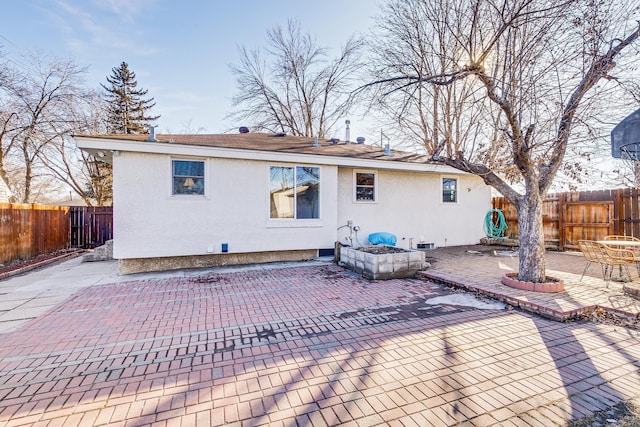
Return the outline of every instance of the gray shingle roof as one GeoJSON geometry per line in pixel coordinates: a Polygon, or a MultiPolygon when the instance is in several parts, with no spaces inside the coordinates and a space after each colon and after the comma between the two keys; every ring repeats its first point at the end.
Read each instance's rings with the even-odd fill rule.
{"type": "MultiPolygon", "coordinates": [[[[319,140],[319,146],[314,146],[313,138],[290,136],[278,136],[273,134],[257,133],[247,133],[243,134],[155,134],[157,142],[148,142],[149,144],[166,143],[181,145],[213,147],[246,150],[292,153],[376,160],[424,164],[431,163],[428,156],[413,153],[391,150],[392,156],[385,155],[385,151],[382,147],[366,144],[358,144],[354,142],[347,144],[343,141],[334,144],[329,140],[319,140]]],[[[109,135],[77,135],[81,137],[116,140],[144,142],[150,135],[145,134],[128,135],[118,134],[111,134],[109,135]]]]}

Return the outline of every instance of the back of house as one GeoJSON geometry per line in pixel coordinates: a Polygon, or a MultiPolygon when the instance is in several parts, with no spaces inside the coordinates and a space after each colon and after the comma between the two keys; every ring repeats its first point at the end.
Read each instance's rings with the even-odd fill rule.
{"type": "Polygon", "coordinates": [[[121,273],[291,260],[305,260],[332,253],[337,243],[354,246],[368,245],[369,234],[383,232],[396,236],[398,247],[407,248],[475,244],[484,236],[482,226],[484,216],[491,207],[491,191],[480,178],[430,161],[426,156],[386,149],[362,143],[322,141],[279,134],[241,133],[213,135],[84,135],[74,137],[80,148],[113,165],[114,257],[119,259],[121,273]]]}

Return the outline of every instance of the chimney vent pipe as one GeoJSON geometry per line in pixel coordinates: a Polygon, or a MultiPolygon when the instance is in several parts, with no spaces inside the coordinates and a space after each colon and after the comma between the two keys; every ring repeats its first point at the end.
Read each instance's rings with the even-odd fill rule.
{"type": "Polygon", "coordinates": [[[157,126],[150,126],[149,129],[149,137],[145,140],[148,142],[158,142],[158,141],[155,137],[155,127],[157,126]]]}
{"type": "Polygon", "coordinates": [[[346,120],[345,123],[346,127],[345,134],[345,144],[350,144],[350,130],[349,126],[350,124],[350,120],[346,120]]]}

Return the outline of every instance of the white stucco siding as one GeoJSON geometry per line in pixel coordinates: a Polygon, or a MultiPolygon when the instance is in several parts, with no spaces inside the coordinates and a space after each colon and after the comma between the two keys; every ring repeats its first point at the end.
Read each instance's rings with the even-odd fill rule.
{"type": "MultiPolygon", "coordinates": [[[[372,232],[389,232],[397,236],[397,246],[408,248],[411,241],[414,248],[422,239],[439,247],[477,243],[484,236],[483,225],[484,216],[491,207],[491,189],[483,183],[481,179],[471,175],[415,172],[405,172],[382,170],[375,171],[377,175],[377,199],[375,203],[354,202],[354,168],[340,168],[339,173],[339,201],[338,226],[346,225],[349,220],[353,221],[353,225],[360,227],[357,236],[353,235],[353,245],[368,244],[367,237],[372,232]],[[442,203],[442,177],[449,177],[458,179],[458,203],[442,203]]],[[[348,244],[349,229],[345,227],[338,232],[338,241],[348,244]]]]}
{"type": "Polygon", "coordinates": [[[114,159],[114,256],[119,259],[195,255],[221,252],[221,243],[227,243],[229,252],[255,252],[285,250],[329,248],[333,246],[337,224],[337,166],[320,166],[320,220],[269,220],[269,196],[268,181],[270,165],[289,165],[258,161],[212,158],[195,158],[154,154],[123,152],[114,159]],[[171,159],[205,160],[205,196],[172,196],[171,159]]]}

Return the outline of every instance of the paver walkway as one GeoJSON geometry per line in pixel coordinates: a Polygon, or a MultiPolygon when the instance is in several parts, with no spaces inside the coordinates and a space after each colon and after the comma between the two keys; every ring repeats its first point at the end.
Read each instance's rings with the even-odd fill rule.
{"type": "Polygon", "coordinates": [[[101,283],[110,283],[119,279],[117,275],[117,261],[98,263],[82,263],[82,258],[75,258],[24,274],[0,279],[0,334],[15,330],[28,321],[34,319],[47,311],[52,307],[64,301],[72,294],[83,287],[101,283]]]}
{"type": "Polygon", "coordinates": [[[623,401],[640,398],[640,338],[637,331],[592,323],[560,323],[508,309],[481,310],[472,306],[447,304],[454,292],[440,285],[418,279],[371,282],[331,264],[316,266],[156,279],[97,285],[79,290],[73,297],[11,333],[0,334],[0,425],[58,426],[63,425],[158,426],[263,425],[278,426],[313,425],[493,425],[544,426],[561,425],[623,401]]]}

